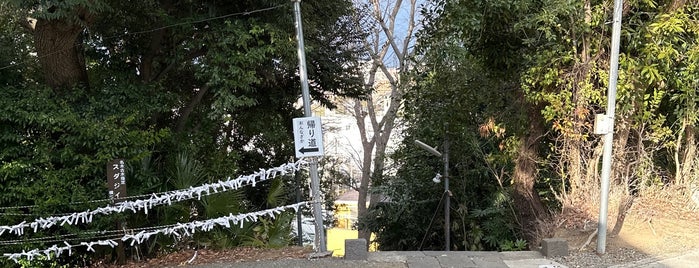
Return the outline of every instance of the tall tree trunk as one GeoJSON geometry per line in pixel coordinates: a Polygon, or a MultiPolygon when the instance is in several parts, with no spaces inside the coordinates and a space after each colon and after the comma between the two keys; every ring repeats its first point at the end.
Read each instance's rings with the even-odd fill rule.
{"type": "MultiPolygon", "coordinates": [[[[635,197],[633,192],[637,187],[638,179],[631,179],[632,176],[637,177],[632,170],[639,164],[639,160],[630,161],[626,160],[627,165],[616,167],[625,172],[619,176],[623,176],[625,185],[625,190],[620,198],[616,220],[613,228],[610,234],[612,236],[617,236],[620,232],[623,226],[627,214],[633,204],[635,197]]],[[[646,153],[643,148],[643,138],[641,133],[637,132],[637,136],[635,140],[637,144],[636,147],[635,156],[628,157],[631,159],[640,159],[646,153]]],[[[627,141],[630,130],[627,127],[625,131],[627,141]]],[[[627,150],[621,149],[622,152],[627,150]]]]}
{"type": "Polygon", "coordinates": [[[583,166],[581,159],[582,153],[581,155],[580,147],[582,146],[580,141],[574,139],[569,137],[562,137],[567,140],[565,140],[565,145],[563,158],[565,159],[565,167],[568,178],[570,182],[570,195],[575,197],[575,200],[582,195],[585,195],[585,191],[587,188],[582,174],[583,166]]]}
{"type": "Polygon", "coordinates": [[[685,129],[685,147],[680,176],[685,183],[692,182],[692,176],[693,172],[697,167],[696,150],[697,152],[696,135],[695,137],[696,128],[693,126],[687,126],[685,129]]]}
{"type": "Polygon", "coordinates": [[[534,188],[537,176],[538,164],[537,165],[538,153],[538,138],[543,134],[543,126],[537,113],[530,107],[528,134],[521,139],[521,143],[515,163],[514,177],[513,182],[514,192],[513,197],[517,215],[519,219],[523,233],[531,248],[535,248],[538,244],[541,238],[548,234],[543,234],[541,227],[539,223],[548,218],[548,214],[544,207],[538,194],[534,188]]]}
{"type": "MultiPolygon", "coordinates": [[[[617,192],[619,199],[619,203],[617,211],[616,220],[610,234],[612,236],[618,235],[622,228],[625,221],[625,216],[633,204],[634,198],[632,191],[634,187],[634,182],[632,178],[633,175],[632,168],[628,166],[638,164],[630,160],[635,156],[639,157],[643,152],[638,151],[631,153],[635,150],[628,150],[627,146],[629,141],[630,129],[631,123],[627,116],[621,115],[616,120],[614,133],[616,133],[614,137],[613,146],[612,167],[610,177],[611,182],[621,188],[622,192],[617,192]]],[[[633,115],[634,108],[627,113],[633,115]]]]}
{"type": "Polygon", "coordinates": [[[162,43],[164,39],[165,35],[165,30],[161,29],[153,32],[150,35],[150,44],[149,48],[142,58],[139,70],[141,75],[142,81],[145,83],[151,82],[155,76],[155,68],[154,64],[156,56],[162,48],[162,43]]]}
{"type": "MultiPolygon", "coordinates": [[[[403,6],[403,1],[399,0],[385,6],[380,1],[371,0],[367,3],[370,8],[370,13],[374,20],[376,28],[367,27],[369,36],[364,45],[365,50],[372,57],[372,63],[368,71],[365,83],[365,89],[368,94],[365,108],[360,100],[355,100],[354,113],[359,128],[364,152],[363,156],[362,177],[360,182],[358,204],[358,215],[360,219],[364,217],[368,209],[366,204],[367,196],[371,201],[370,206],[376,204],[378,197],[369,193],[371,184],[377,183],[374,180],[383,176],[386,148],[395,124],[396,116],[401,105],[402,91],[399,86],[400,82],[400,74],[405,73],[408,69],[407,61],[408,55],[412,53],[411,44],[415,37],[413,33],[415,24],[417,0],[410,0],[406,7],[409,11],[407,18],[401,18],[401,24],[406,25],[402,44],[397,41],[401,38],[395,38],[395,30],[398,16],[403,6]],[[372,96],[378,88],[374,88],[376,81],[376,72],[382,72],[390,87],[390,103],[384,115],[378,114],[372,96]],[[390,49],[398,64],[397,74],[388,69],[384,64],[390,49]],[[366,128],[365,118],[369,119],[371,129],[373,133],[370,138],[366,128]]],[[[359,231],[359,237],[370,241],[370,231],[360,226],[359,231]]],[[[358,21],[358,25],[364,24],[358,21]]]]}
{"type": "MultiPolygon", "coordinates": [[[[575,127],[573,135],[563,135],[564,142],[563,153],[563,158],[565,162],[565,168],[570,185],[570,189],[569,194],[574,202],[581,201],[581,198],[586,198],[591,187],[588,178],[589,169],[584,166],[590,163],[588,156],[594,158],[594,154],[590,154],[584,147],[586,142],[580,136],[588,131],[583,127],[586,123],[587,117],[587,109],[589,105],[588,100],[584,95],[580,83],[591,84],[590,78],[587,74],[591,66],[590,59],[590,37],[584,32],[580,32],[582,43],[578,57],[579,57],[574,67],[572,101],[575,108],[571,117],[575,127]]],[[[585,27],[589,27],[592,18],[590,0],[585,0],[583,6],[584,19],[585,27]]],[[[571,25],[575,24],[575,17],[571,15],[571,25]]],[[[574,39],[577,32],[572,31],[574,39]]],[[[576,45],[573,50],[578,53],[576,45]]]]}
{"type": "MultiPolygon", "coordinates": [[[[359,129],[362,146],[361,174],[358,192],[358,199],[357,203],[358,211],[358,219],[362,220],[365,216],[368,210],[367,203],[370,181],[371,183],[371,171],[372,155],[374,148],[376,136],[369,138],[367,134],[366,118],[367,114],[364,110],[365,108],[360,100],[354,100],[353,110],[356,122],[359,129]]],[[[368,243],[370,236],[370,230],[366,229],[361,226],[358,229],[358,238],[364,238],[368,243]]],[[[373,84],[373,75],[371,75],[371,80],[373,84]]]]}
{"type": "Polygon", "coordinates": [[[45,82],[51,87],[55,89],[69,88],[78,85],[88,87],[88,78],[84,59],[81,34],[83,30],[83,26],[65,19],[56,19],[52,20],[42,19],[37,19],[33,32],[38,58],[44,73],[45,82]]]}
{"type": "MultiPolygon", "coordinates": [[[[369,158],[373,164],[373,168],[369,178],[372,185],[377,184],[383,176],[385,164],[385,153],[389,137],[392,131],[392,127],[385,127],[383,131],[388,131],[381,134],[375,134],[375,154],[373,158],[369,158]]],[[[357,213],[363,217],[368,209],[377,204],[381,200],[377,194],[372,194],[369,187],[364,188],[364,202],[359,206],[365,208],[365,213],[357,213]],[[369,198],[369,206],[366,205],[366,199],[369,198]]],[[[364,228],[359,228],[359,234],[358,238],[363,238],[368,242],[366,246],[369,246],[371,241],[371,231],[364,228]]]]}
{"type": "MultiPolygon", "coordinates": [[[[362,162],[363,164],[358,195],[358,218],[363,219],[368,211],[367,200],[369,196],[369,186],[371,179],[371,169],[370,167],[372,159],[371,154],[374,148],[368,148],[365,144],[364,149],[362,162]]],[[[370,237],[371,231],[365,228],[360,227],[358,230],[358,238],[362,238],[366,239],[368,245],[370,241],[370,237]]]]}
{"type": "Polygon", "coordinates": [[[621,185],[627,192],[631,185],[629,186],[631,174],[628,173],[626,167],[630,162],[628,158],[632,155],[627,153],[627,148],[630,132],[630,121],[623,118],[626,116],[620,116],[615,125],[615,132],[613,144],[613,160],[610,178],[611,181],[621,185]]]}
{"type": "Polygon", "coordinates": [[[586,170],[586,174],[584,179],[586,183],[592,183],[598,185],[595,182],[599,181],[600,174],[599,165],[602,156],[603,150],[603,143],[598,143],[593,150],[590,158],[587,164],[586,170]]]}

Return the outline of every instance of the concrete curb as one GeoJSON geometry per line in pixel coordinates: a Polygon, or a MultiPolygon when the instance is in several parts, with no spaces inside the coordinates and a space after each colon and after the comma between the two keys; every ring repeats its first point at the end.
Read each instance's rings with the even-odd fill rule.
{"type": "Polygon", "coordinates": [[[370,252],[368,256],[368,261],[376,263],[404,263],[408,268],[427,267],[461,267],[478,268],[482,267],[497,268],[568,268],[566,266],[545,258],[540,252],[536,251],[500,252],[470,251],[452,251],[448,252],[440,251],[389,251],[385,252],[370,252]]]}
{"type": "Polygon", "coordinates": [[[268,261],[232,263],[221,263],[197,265],[188,267],[209,268],[231,268],[235,267],[246,268],[351,268],[359,267],[372,268],[473,268],[568,268],[552,260],[545,259],[541,253],[534,251],[508,252],[462,251],[388,251],[386,252],[369,252],[366,260],[348,260],[337,258],[299,259],[292,259],[268,261]]]}

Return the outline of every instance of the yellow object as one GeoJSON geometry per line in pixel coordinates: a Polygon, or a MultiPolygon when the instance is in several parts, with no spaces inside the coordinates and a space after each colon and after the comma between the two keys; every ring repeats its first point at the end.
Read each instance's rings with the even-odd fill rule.
{"type": "Polygon", "coordinates": [[[327,249],[333,252],[333,257],[343,257],[345,252],[345,239],[358,239],[358,230],[351,230],[339,228],[332,228],[327,230],[327,249]]]}
{"type": "Polygon", "coordinates": [[[336,227],[343,229],[352,229],[357,215],[353,215],[351,207],[346,204],[335,204],[335,213],[336,227]]]}
{"type": "MultiPolygon", "coordinates": [[[[333,252],[333,257],[343,257],[345,250],[345,239],[358,239],[358,232],[355,228],[356,226],[358,210],[357,206],[358,192],[350,189],[349,191],[345,192],[334,202],[335,208],[334,212],[335,224],[336,227],[328,229],[326,233],[327,245],[327,249],[333,252]]],[[[376,243],[372,243],[368,240],[369,246],[369,251],[376,251],[377,247],[376,243]]],[[[375,236],[372,232],[370,240],[374,242],[375,236]]]]}
{"type": "MultiPolygon", "coordinates": [[[[339,228],[331,228],[327,230],[327,249],[333,252],[333,257],[343,257],[345,253],[345,239],[358,239],[358,231],[339,228]]],[[[369,247],[369,251],[372,252],[376,251],[376,244],[372,243],[369,247]]],[[[371,237],[372,242],[375,238],[375,235],[372,232],[371,237]]]]}

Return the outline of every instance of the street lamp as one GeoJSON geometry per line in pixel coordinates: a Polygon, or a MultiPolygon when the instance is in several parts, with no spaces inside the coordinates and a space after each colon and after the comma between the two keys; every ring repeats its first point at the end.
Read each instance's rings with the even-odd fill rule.
{"type": "Polygon", "coordinates": [[[448,172],[449,166],[449,160],[448,156],[449,152],[449,146],[448,140],[445,139],[444,146],[444,154],[441,153],[434,148],[418,140],[414,141],[416,145],[434,155],[438,157],[443,157],[444,167],[443,176],[439,174],[432,180],[438,183],[440,177],[444,179],[444,186],[445,204],[444,208],[445,220],[444,228],[445,242],[445,251],[450,251],[450,201],[449,180],[448,172]]]}

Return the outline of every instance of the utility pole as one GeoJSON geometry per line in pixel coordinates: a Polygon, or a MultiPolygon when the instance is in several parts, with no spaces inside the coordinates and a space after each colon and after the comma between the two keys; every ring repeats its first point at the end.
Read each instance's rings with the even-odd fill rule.
{"type": "MultiPolygon", "coordinates": [[[[298,246],[303,246],[303,233],[302,215],[302,211],[298,210],[296,214],[297,226],[298,246]]],[[[301,196],[301,187],[300,189],[301,181],[301,177],[299,172],[297,171],[294,176],[295,181],[295,185],[296,203],[300,203],[302,199],[301,196]]]]}
{"type": "MultiPolygon", "coordinates": [[[[443,193],[445,201],[444,204],[444,221],[445,251],[450,251],[450,201],[451,193],[449,189],[449,143],[448,138],[445,133],[444,146],[444,153],[439,152],[435,148],[428,145],[419,140],[414,140],[414,143],[419,147],[438,157],[443,157],[444,167],[443,175],[444,181],[444,191],[443,193]]],[[[434,180],[435,184],[439,182],[439,180],[434,180]]]]}
{"type": "MultiPolygon", "coordinates": [[[[323,225],[322,204],[320,196],[320,185],[318,173],[318,163],[316,157],[311,157],[309,161],[309,169],[311,180],[311,189],[313,197],[313,209],[315,221],[315,239],[316,251],[322,253],[327,251],[325,236],[323,225]]],[[[302,24],[301,17],[300,4],[301,0],[292,0],[294,4],[295,24],[298,43],[299,72],[301,81],[302,95],[304,106],[304,114],[307,118],[312,116],[307,74],[302,24]]]]}
{"type": "Polygon", "coordinates": [[[605,254],[607,229],[608,207],[608,200],[611,172],[613,135],[614,129],[615,106],[618,74],[618,70],[620,43],[620,37],[622,17],[623,0],[614,0],[614,6],[613,25],[610,64],[610,69],[607,108],[606,118],[608,123],[607,127],[607,131],[604,135],[603,162],[602,164],[600,194],[600,205],[598,227],[597,254],[605,254]]]}
{"type": "Polygon", "coordinates": [[[449,189],[449,141],[447,136],[445,134],[444,145],[444,152],[443,156],[444,166],[444,186],[445,202],[444,211],[445,217],[444,231],[445,239],[445,251],[450,251],[450,201],[451,193],[449,189]]]}

